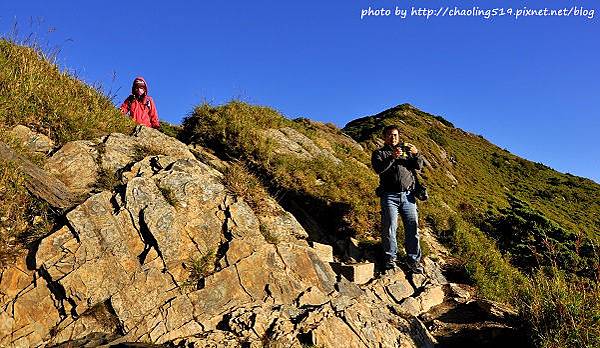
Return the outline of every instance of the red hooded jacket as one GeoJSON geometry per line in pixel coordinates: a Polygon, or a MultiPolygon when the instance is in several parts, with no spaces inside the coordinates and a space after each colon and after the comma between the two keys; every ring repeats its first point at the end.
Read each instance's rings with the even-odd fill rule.
{"type": "Polygon", "coordinates": [[[121,112],[124,114],[128,114],[136,123],[154,128],[159,128],[160,124],[159,123],[158,116],[155,104],[152,98],[148,94],[148,87],[144,77],[136,77],[132,85],[132,93],[123,103],[120,107],[121,112]],[[138,80],[143,81],[145,88],[145,93],[140,99],[136,98],[134,88],[135,90],[135,82],[138,80]]]}

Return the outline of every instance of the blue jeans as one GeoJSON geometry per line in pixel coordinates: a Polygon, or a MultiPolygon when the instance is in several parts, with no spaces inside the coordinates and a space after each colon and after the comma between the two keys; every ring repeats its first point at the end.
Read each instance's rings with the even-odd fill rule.
{"type": "Polygon", "coordinates": [[[384,253],[384,267],[387,268],[394,266],[396,261],[398,248],[397,246],[396,233],[398,225],[398,215],[400,212],[404,227],[404,246],[410,262],[420,263],[421,255],[421,251],[419,242],[418,223],[418,217],[416,200],[412,191],[398,193],[392,192],[384,192],[380,198],[381,206],[382,229],[381,234],[384,253]]]}

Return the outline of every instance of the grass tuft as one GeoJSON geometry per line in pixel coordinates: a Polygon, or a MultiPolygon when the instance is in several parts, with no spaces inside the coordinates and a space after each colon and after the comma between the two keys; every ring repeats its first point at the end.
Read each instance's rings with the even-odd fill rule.
{"type": "Polygon", "coordinates": [[[202,254],[198,257],[193,257],[188,260],[185,264],[186,269],[188,269],[189,273],[188,280],[185,285],[195,285],[199,284],[201,280],[210,275],[214,272],[215,267],[216,253],[212,250],[202,254]]]}
{"type": "Polygon", "coordinates": [[[237,197],[241,198],[248,203],[253,210],[259,214],[268,215],[272,213],[266,200],[270,197],[266,189],[256,175],[253,174],[243,162],[234,162],[224,171],[223,182],[228,191],[237,197]]]}

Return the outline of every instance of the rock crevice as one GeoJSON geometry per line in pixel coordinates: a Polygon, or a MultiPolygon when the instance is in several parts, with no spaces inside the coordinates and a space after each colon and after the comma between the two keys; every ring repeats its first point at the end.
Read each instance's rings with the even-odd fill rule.
{"type": "MultiPolygon", "coordinates": [[[[401,270],[359,286],[334,273],[329,260],[322,259],[306,240],[308,235],[295,217],[270,198],[265,201],[268,213],[254,211],[243,198],[233,196],[222,183],[223,175],[211,166],[196,159],[187,146],[155,130],[138,126],[134,135],[112,134],[99,140],[68,143],[52,154],[45,169],[55,174],[70,190],[88,198],[65,214],[64,224],[42,240],[30,259],[30,271],[22,260],[0,273],[0,346],[17,347],[132,342],[200,347],[276,346],[300,348],[304,344],[331,347],[340,345],[359,347],[433,347],[435,340],[418,318],[437,311],[446,300],[450,288],[436,263],[426,260],[427,278],[407,277],[401,270]],[[97,185],[98,176],[115,173],[114,182],[103,188],[97,185]]],[[[334,156],[291,129],[269,131],[299,156],[334,156]]],[[[429,323],[442,320],[443,314],[425,320],[429,323]]],[[[194,153],[204,153],[196,147],[194,153]]]]}

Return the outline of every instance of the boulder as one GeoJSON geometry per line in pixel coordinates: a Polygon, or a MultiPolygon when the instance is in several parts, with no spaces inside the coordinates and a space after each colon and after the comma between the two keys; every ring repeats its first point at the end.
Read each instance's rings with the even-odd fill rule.
{"type": "Polygon", "coordinates": [[[59,179],[74,193],[78,195],[86,195],[92,191],[99,177],[98,150],[96,147],[98,143],[91,141],[75,141],[66,144],[46,161],[44,169],[59,179]]]}
{"type": "Polygon", "coordinates": [[[388,292],[394,300],[398,303],[402,302],[402,300],[414,294],[414,290],[413,288],[405,277],[398,277],[394,282],[386,286],[388,292]]]}
{"type": "Polygon", "coordinates": [[[319,257],[319,258],[325,262],[334,262],[333,253],[333,247],[329,245],[315,242],[312,241],[308,243],[311,247],[319,257]]]}
{"type": "Polygon", "coordinates": [[[31,151],[46,154],[50,152],[55,146],[54,142],[48,137],[42,134],[33,131],[27,127],[22,125],[16,125],[9,133],[20,142],[22,146],[26,148],[31,151]]]}
{"type": "Polygon", "coordinates": [[[470,300],[472,296],[471,294],[463,285],[454,283],[450,283],[449,285],[451,291],[454,296],[454,300],[458,302],[465,303],[470,300]]]}
{"type": "Polygon", "coordinates": [[[139,125],[134,129],[133,137],[136,141],[136,145],[144,151],[144,153],[149,154],[158,155],[156,154],[166,155],[183,159],[195,159],[195,157],[189,150],[186,144],[155,129],[139,125]]]}
{"type": "Polygon", "coordinates": [[[366,263],[347,264],[341,263],[331,263],[334,270],[345,277],[349,280],[357,284],[361,285],[366,283],[372,279],[374,274],[374,263],[370,263],[366,262],[366,263]]]}
{"type": "Polygon", "coordinates": [[[442,303],[444,300],[445,295],[442,286],[439,285],[435,286],[426,287],[425,289],[418,297],[419,302],[421,307],[420,311],[421,313],[429,311],[433,307],[442,303]]]}

